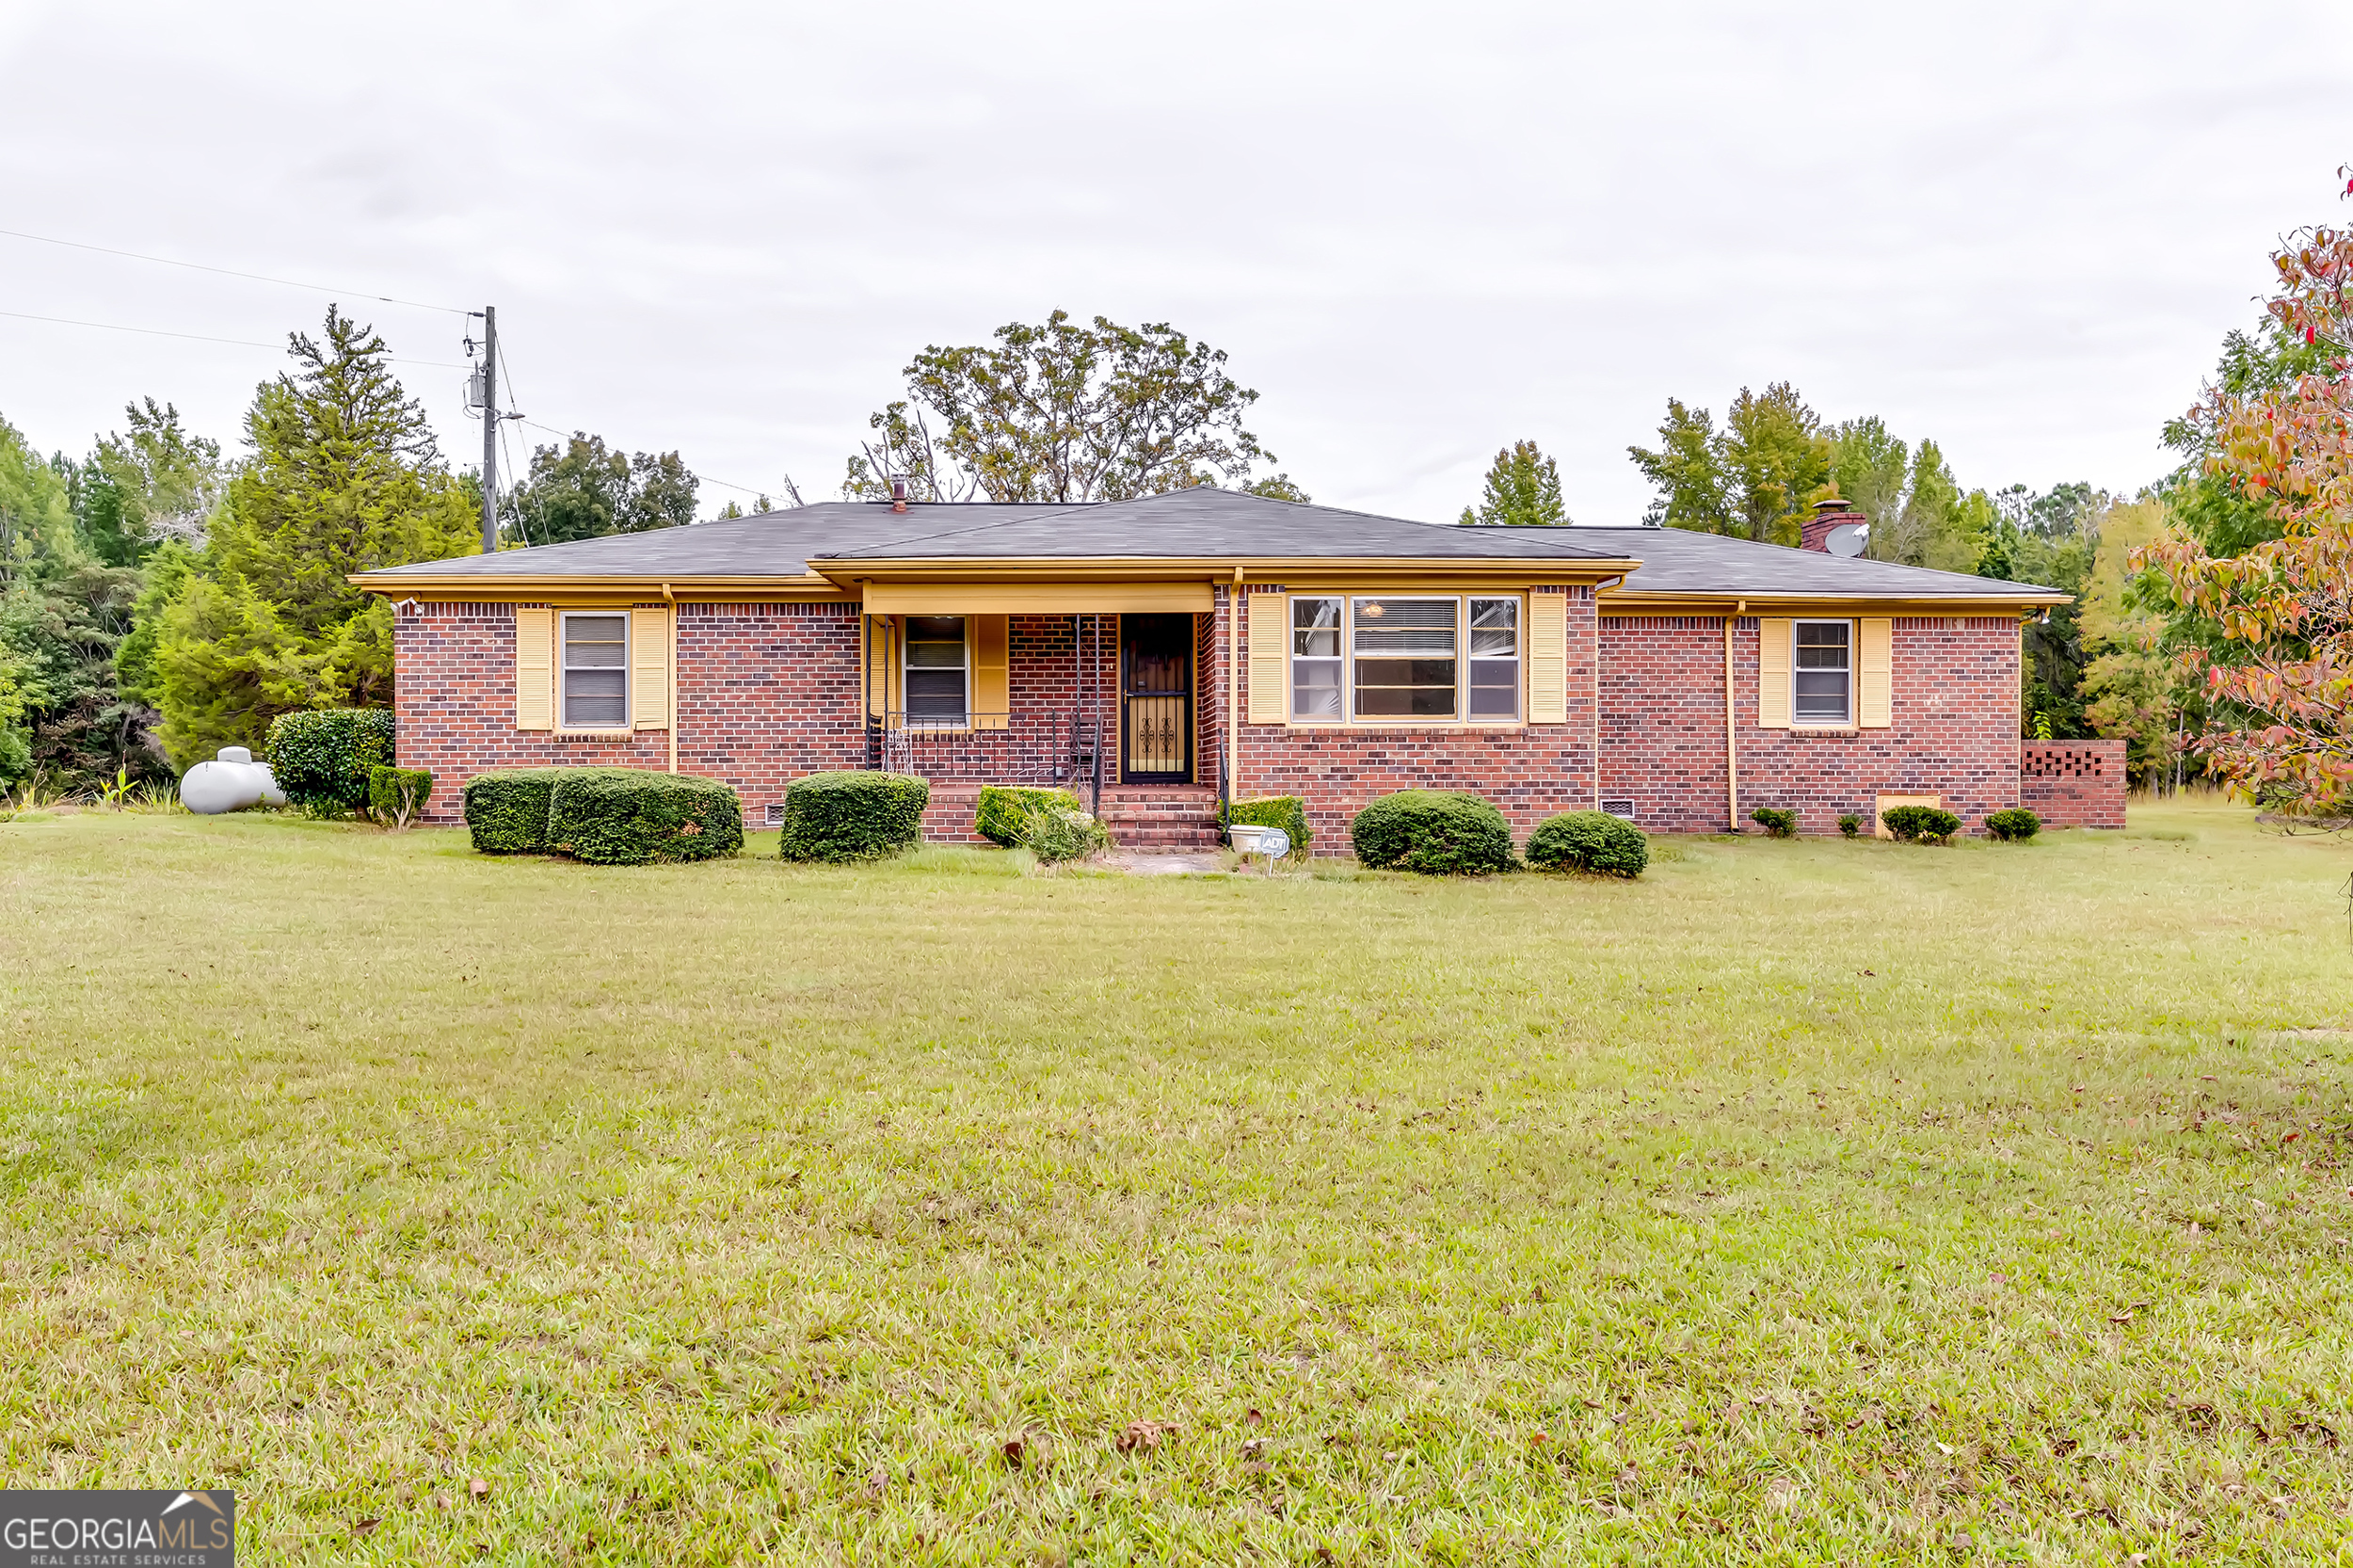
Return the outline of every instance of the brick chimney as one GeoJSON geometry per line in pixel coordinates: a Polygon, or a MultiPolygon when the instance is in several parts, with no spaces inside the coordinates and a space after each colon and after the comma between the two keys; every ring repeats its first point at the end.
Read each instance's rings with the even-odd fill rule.
{"type": "Polygon", "coordinates": [[[1843,524],[1867,525],[1870,520],[1865,514],[1852,509],[1850,504],[1834,495],[1817,501],[1813,516],[1801,521],[1800,549],[1827,553],[1829,536],[1833,529],[1843,524]]]}

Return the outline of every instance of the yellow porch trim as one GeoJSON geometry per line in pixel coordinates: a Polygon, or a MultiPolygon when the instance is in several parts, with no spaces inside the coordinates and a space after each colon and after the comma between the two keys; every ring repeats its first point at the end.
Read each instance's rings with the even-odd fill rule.
{"type": "Polygon", "coordinates": [[[1048,584],[868,584],[864,589],[865,611],[870,615],[939,615],[1209,613],[1214,605],[1209,583],[1165,582],[1160,583],[1048,584]]]}

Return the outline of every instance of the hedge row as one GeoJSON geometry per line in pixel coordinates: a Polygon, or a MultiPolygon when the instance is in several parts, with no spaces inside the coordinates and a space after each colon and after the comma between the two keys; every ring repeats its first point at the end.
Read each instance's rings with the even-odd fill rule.
{"type": "Polygon", "coordinates": [[[518,769],[475,776],[462,789],[463,810],[475,850],[488,854],[542,853],[565,855],[595,864],[633,864],[720,858],[740,853],[744,840],[741,801],[732,788],[713,780],[644,770],[600,767],[518,769]]]}

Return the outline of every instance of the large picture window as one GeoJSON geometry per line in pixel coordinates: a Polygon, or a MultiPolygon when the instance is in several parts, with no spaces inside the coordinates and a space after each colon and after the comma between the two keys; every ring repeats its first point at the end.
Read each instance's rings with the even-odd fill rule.
{"type": "Polygon", "coordinates": [[[1458,633],[1461,601],[1452,598],[1355,598],[1352,604],[1353,712],[1359,718],[1449,719],[1458,715],[1458,633]]]}
{"type": "Polygon", "coordinates": [[[1338,597],[1294,593],[1289,600],[1289,706],[1292,721],[1313,723],[1514,723],[1523,717],[1524,608],[1520,596],[1467,597],[1412,595],[1338,597]]]}
{"type": "Polygon", "coordinates": [[[1291,662],[1292,711],[1295,718],[1336,720],[1342,719],[1342,599],[1301,597],[1292,598],[1291,662]]]}
{"type": "Polygon", "coordinates": [[[904,719],[910,725],[962,726],[968,721],[969,670],[965,616],[909,616],[904,623],[903,693],[904,719]]]}
{"type": "Polygon", "coordinates": [[[1852,623],[1846,621],[1797,620],[1794,624],[1792,718],[1798,726],[1836,727],[1852,723],[1852,623]]]}
{"type": "Polygon", "coordinates": [[[561,727],[581,729],[616,729],[628,728],[628,665],[630,616],[625,613],[595,614],[567,613],[562,616],[561,727]]]}

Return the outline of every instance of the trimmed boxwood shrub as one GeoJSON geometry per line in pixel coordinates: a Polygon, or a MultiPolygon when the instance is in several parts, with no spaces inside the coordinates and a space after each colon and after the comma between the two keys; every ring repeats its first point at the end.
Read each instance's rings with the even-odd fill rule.
{"type": "Polygon", "coordinates": [[[733,789],[715,780],[653,771],[615,768],[559,769],[551,795],[547,833],[550,848],[589,863],[622,865],[708,859],[734,856],[744,842],[741,801],[733,789]]]}
{"type": "Polygon", "coordinates": [[[1986,826],[1994,839],[2006,841],[2024,841],[2036,836],[2041,825],[2038,815],[2028,808],[2013,808],[1992,812],[1986,819],[1986,826]]]}
{"type": "Polygon", "coordinates": [[[289,803],[316,816],[368,809],[371,769],[396,762],[394,716],[387,709],[307,711],[281,714],[271,723],[263,755],[289,803]]]}
{"type": "Polygon", "coordinates": [[[785,819],[780,839],[780,858],[792,861],[844,862],[878,858],[913,846],[919,840],[922,812],[928,802],[928,784],[920,777],[873,771],[843,771],[811,774],[794,781],[787,789],[785,819]]]}
{"type": "Polygon", "coordinates": [[[370,770],[368,806],[370,813],[378,823],[404,829],[411,818],[422,812],[431,794],[434,776],[427,770],[378,766],[370,770]]]}
{"type": "Polygon", "coordinates": [[[1077,809],[1076,797],[1060,789],[984,785],[977,797],[974,829],[980,836],[1006,848],[1020,844],[1026,824],[1034,813],[1054,808],[1077,809]]]}
{"type": "Polygon", "coordinates": [[[1234,824],[1268,826],[1281,828],[1289,836],[1292,847],[1289,858],[1303,861],[1308,856],[1312,834],[1301,797],[1288,795],[1230,802],[1221,809],[1220,831],[1234,824]]]}
{"type": "Polygon", "coordinates": [[[1904,842],[1945,843],[1961,827],[1961,819],[1951,811],[1936,807],[1907,805],[1888,808],[1881,815],[1881,821],[1891,835],[1904,842]]]}
{"type": "Polygon", "coordinates": [[[1639,875],[1647,864],[1647,839],[1636,826],[1611,814],[1591,810],[1561,813],[1540,824],[1529,841],[1527,859],[1531,866],[1547,870],[1585,872],[1631,878],[1639,875]]]}
{"type": "Polygon", "coordinates": [[[1786,839],[1795,837],[1798,823],[1797,813],[1787,808],[1758,808],[1751,812],[1751,819],[1765,827],[1769,837],[1786,839]]]}
{"type": "Polygon", "coordinates": [[[1516,865],[1510,825],[1498,809],[1475,794],[1410,789],[1372,802],[1355,816],[1352,824],[1352,843],[1358,859],[1367,867],[1401,869],[1430,874],[1481,873],[1513,870],[1516,865]]]}
{"type": "Polygon", "coordinates": [[[552,792],[556,779],[570,769],[550,768],[508,770],[479,775],[467,781],[461,791],[463,813],[475,851],[488,855],[546,853],[552,792]]]}

